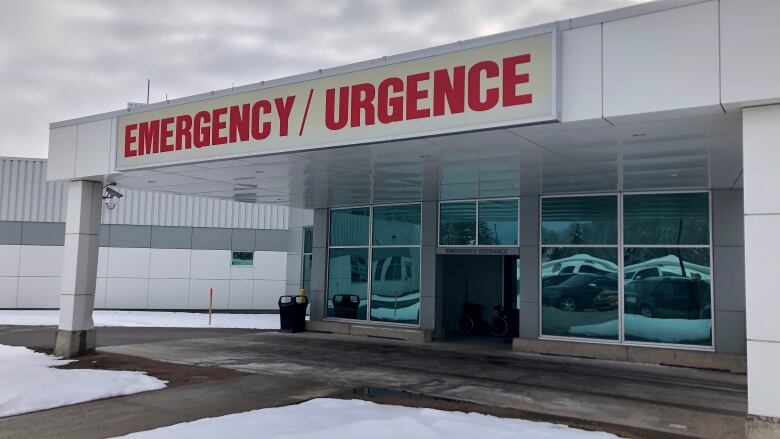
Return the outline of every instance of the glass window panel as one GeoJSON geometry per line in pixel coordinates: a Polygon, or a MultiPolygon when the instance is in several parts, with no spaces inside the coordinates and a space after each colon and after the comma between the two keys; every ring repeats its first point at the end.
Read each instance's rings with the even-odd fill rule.
{"type": "Polygon", "coordinates": [[[303,257],[302,287],[307,295],[311,293],[311,278],[312,258],[312,254],[305,254],[303,257]]]}
{"type": "Polygon", "coordinates": [[[372,252],[372,273],[371,320],[415,324],[419,322],[420,282],[419,272],[420,266],[420,249],[416,247],[409,247],[405,248],[375,248],[372,252]]]}
{"type": "Polygon", "coordinates": [[[707,193],[688,193],[679,194],[624,195],[624,244],[629,245],[709,245],[709,197],[707,193]]]}
{"type": "Polygon", "coordinates": [[[455,202],[453,203],[444,203],[440,204],[440,218],[439,241],[440,245],[476,245],[476,239],[475,231],[476,225],[476,202],[455,202]]]}
{"type": "Polygon", "coordinates": [[[254,252],[233,251],[231,259],[231,265],[236,266],[252,266],[253,262],[254,252]]]}
{"type": "Polygon", "coordinates": [[[385,206],[378,206],[374,208],[373,241],[373,245],[378,246],[401,245],[419,245],[420,241],[421,207],[418,203],[411,205],[385,206]]]}
{"type": "Polygon", "coordinates": [[[617,244],[617,196],[582,196],[580,197],[560,197],[542,199],[542,244],[571,245],[610,245],[617,244]]]}
{"type": "Polygon", "coordinates": [[[710,253],[709,249],[651,248],[627,248],[623,251],[626,276],[624,283],[625,314],[624,318],[625,336],[626,341],[634,341],[711,346],[712,342],[711,282],[710,253]]]}
{"type": "Polygon", "coordinates": [[[329,250],[328,291],[327,316],[333,317],[365,320],[366,316],[368,279],[368,248],[335,248],[329,250]]]}
{"type": "Polygon", "coordinates": [[[332,210],[330,214],[330,246],[367,246],[369,238],[369,222],[370,208],[360,208],[332,210]]]}
{"type": "Polygon", "coordinates": [[[518,200],[514,199],[512,200],[498,200],[480,201],[478,205],[479,211],[479,245],[518,245],[518,200]]]}
{"type": "Polygon", "coordinates": [[[309,226],[303,228],[304,234],[304,246],[303,253],[312,253],[313,235],[313,227],[309,226]]]}
{"type": "Polygon", "coordinates": [[[569,248],[543,247],[542,252],[542,335],[618,340],[619,331],[619,310],[617,248],[569,248]]]}

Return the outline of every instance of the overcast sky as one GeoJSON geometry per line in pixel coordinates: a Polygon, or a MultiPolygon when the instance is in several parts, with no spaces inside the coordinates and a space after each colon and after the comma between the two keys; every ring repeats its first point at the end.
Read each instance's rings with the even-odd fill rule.
{"type": "Polygon", "coordinates": [[[151,102],[172,98],[266,80],[544,23],[638,3],[643,0],[353,0],[215,1],[197,0],[155,1],[87,1],[0,0],[0,156],[46,157],[48,146],[48,123],[127,107],[127,102],[145,102],[147,78],[151,78],[151,102]]]}

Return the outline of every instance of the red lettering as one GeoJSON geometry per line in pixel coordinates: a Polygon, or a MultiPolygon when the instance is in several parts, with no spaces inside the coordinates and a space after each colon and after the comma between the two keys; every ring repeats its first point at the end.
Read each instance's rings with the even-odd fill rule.
{"type": "Polygon", "coordinates": [[[503,60],[503,83],[502,87],[503,95],[502,103],[503,107],[526,104],[532,103],[532,93],[517,95],[517,84],[529,83],[529,73],[524,73],[518,74],[515,67],[520,64],[531,62],[531,55],[529,53],[505,58],[503,60]]]}
{"type": "Polygon", "coordinates": [[[277,112],[279,118],[280,126],[279,130],[280,136],[287,136],[288,134],[289,117],[295,100],[295,96],[289,96],[284,99],[280,98],[276,98],[274,101],[277,112]]]}
{"type": "Polygon", "coordinates": [[[445,114],[445,100],[447,103],[450,114],[464,113],[465,101],[465,66],[456,66],[453,70],[453,77],[451,78],[447,69],[442,69],[434,71],[433,84],[433,116],[440,116],[445,114]]]}
{"type": "Polygon", "coordinates": [[[227,137],[220,135],[221,130],[227,127],[227,122],[222,119],[226,115],[228,110],[226,106],[221,108],[217,108],[212,111],[212,145],[219,145],[227,143],[227,137]]]}
{"type": "Polygon", "coordinates": [[[191,132],[192,126],[192,118],[188,115],[181,115],[176,118],[176,133],[175,150],[181,150],[183,146],[186,149],[191,149],[192,143],[192,136],[191,132]]]}
{"type": "Polygon", "coordinates": [[[239,137],[242,142],[249,140],[249,126],[250,104],[243,104],[241,107],[237,106],[230,106],[229,142],[232,143],[236,142],[239,137]]]}
{"type": "Polygon", "coordinates": [[[468,100],[469,108],[474,111],[486,111],[496,106],[499,99],[499,92],[498,88],[489,88],[485,90],[485,100],[481,100],[482,84],[482,72],[485,72],[486,79],[493,78],[499,76],[499,67],[497,63],[493,61],[482,61],[475,64],[469,69],[468,76],[468,100]]]}
{"type": "Polygon", "coordinates": [[[252,123],[252,137],[256,140],[262,140],[266,138],[270,135],[271,125],[268,121],[261,123],[261,114],[271,114],[271,103],[266,100],[259,100],[253,104],[251,111],[252,123]]]}
{"type": "Polygon", "coordinates": [[[393,93],[403,92],[404,88],[404,83],[400,78],[392,77],[384,80],[379,84],[378,89],[377,117],[380,123],[386,124],[403,120],[403,97],[399,96],[389,97],[391,87],[393,93]]]}
{"type": "Polygon", "coordinates": [[[155,153],[159,153],[160,129],[160,121],[158,120],[147,122],[141,122],[139,125],[139,138],[138,155],[150,154],[155,153]]]}
{"type": "Polygon", "coordinates": [[[160,152],[169,152],[174,150],[174,145],[167,141],[173,136],[173,130],[171,126],[174,122],[175,119],[173,117],[169,117],[161,120],[161,126],[162,128],[160,146],[160,152]]]}
{"type": "Polygon", "coordinates": [[[423,109],[418,108],[418,101],[428,97],[428,91],[424,89],[419,89],[419,82],[426,81],[430,78],[430,72],[424,72],[422,73],[414,74],[407,76],[406,115],[406,120],[410,120],[430,117],[430,109],[427,108],[423,109]]]}
{"type": "Polygon", "coordinates": [[[209,124],[211,120],[211,114],[206,111],[199,111],[194,118],[194,132],[195,130],[194,146],[197,148],[205,147],[209,145],[210,135],[211,132],[209,124]]]}
{"type": "Polygon", "coordinates": [[[350,118],[352,127],[357,127],[361,125],[362,118],[361,115],[361,110],[365,115],[365,126],[372,125],[375,123],[374,118],[375,114],[373,103],[375,95],[375,90],[373,85],[369,83],[360,83],[352,86],[351,95],[351,113],[350,118]]]}
{"type": "Polygon", "coordinates": [[[349,87],[340,87],[339,92],[338,107],[338,117],[335,113],[335,89],[331,88],[326,90],[326,118],[325,123],[327,128],[331,130],[339,130],[345,127],[349,119],[348,111],[349,87]]]}
{"type": "Polygon", "coordinates": [[[125,142],[124,157],[133,157],[137,155],[137,150],[132,148],[132,144],[135,142],[136,138],[133,134],[137,127],[137,124],[130,124],[125,127],[125,142]]]}

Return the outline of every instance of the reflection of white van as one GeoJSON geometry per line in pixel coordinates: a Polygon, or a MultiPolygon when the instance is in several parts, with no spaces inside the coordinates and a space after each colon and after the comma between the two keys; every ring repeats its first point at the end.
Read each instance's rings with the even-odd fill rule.
{"type": "Polygon", "coordinates": [[[418,270],[413,259],[405,256],[396,255],[383,258],[378,258],[374,261],[372,289],[374,294],[396,297],[411,293],[417,293],[419,289],[418,270]]]}
{"type": "Polygon", "coordinates": [[[545,262],[542,265],[542,277],[570,274],[578,274],[582,273],[604,275],[610,273],[616,273],[618,269],[617,265],[609,261],[601,259],[585,254],[578,254],[569,257],[545,262]]]}
{"type": "Polygon", "coordinates": [[[682,268],[677,257],[672,254],[624,267],[624,280],[638,280],[659,277],[683,277],[683,267],[685,270],[685,277],[691,278],[696,277],[705,281],[710,281],[710,268],[702,265],[684,261],[682,268]]]}

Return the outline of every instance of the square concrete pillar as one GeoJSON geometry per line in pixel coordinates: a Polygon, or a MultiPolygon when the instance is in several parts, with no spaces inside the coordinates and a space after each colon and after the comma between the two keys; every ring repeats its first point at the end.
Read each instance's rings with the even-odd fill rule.
{"type": "Polygon", "coordinates": [[[61,283],[59,326],[56,335],[54,354],[68,358],[94,351],[96,344],[96,336],[92,316],[96,284],[100,226],[102,206],[102,183],[87,181],[73,181],[68,184],[68,192],[65,237],[63,252],[63,265],[61,283]]]}
{"type": "Polygon", "coordinates": [[[777,165],[780,161],[780,105],[767,106],[743,109],[744,233],[745,281],[748,381],[748,410],[747,437],[752,438],[780,437],[780,382],[777,378],[777,372],[780,367],[780,321],[777,317],[777,312],[780,308],[780,287],[777,281],[777,262],[780,251],[780,175],[777,171],[777,165]]]}

